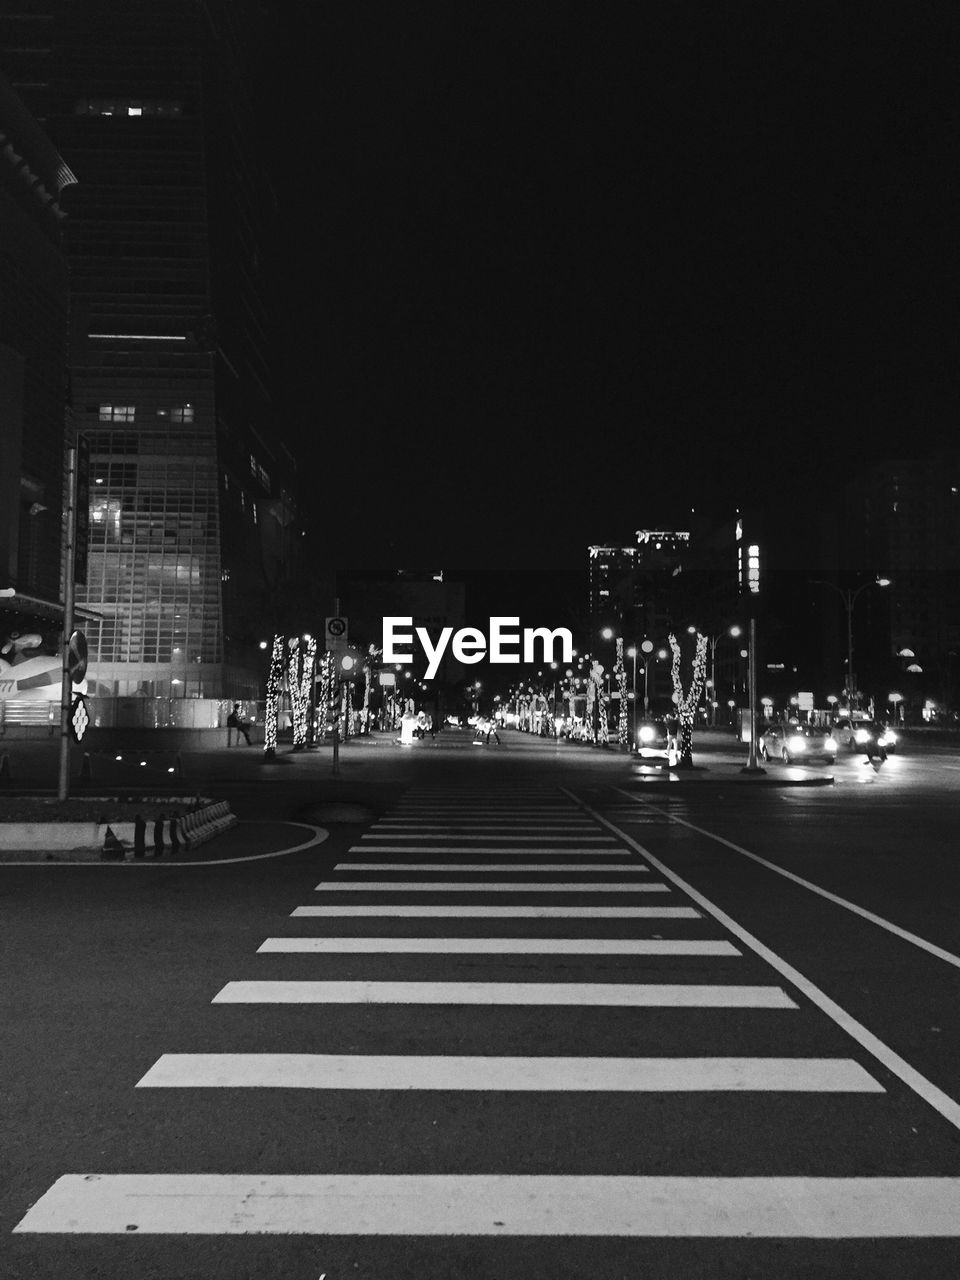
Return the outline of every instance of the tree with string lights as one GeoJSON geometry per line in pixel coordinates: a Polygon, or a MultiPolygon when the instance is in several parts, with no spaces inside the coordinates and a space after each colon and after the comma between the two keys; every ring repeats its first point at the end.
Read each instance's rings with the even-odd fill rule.
{"type": "Polygon", "coordinates": [[[671,631],[668,638],[673,657],[672,674],[674,697],[678,719],[678,768],[693,768],[692,746],[694,717],[703,691],[706,673],[706,657],[708,637],[693,627],[691,632],[695,637],[695,648],[691,683],[688,691],[684,692],[681,671],[681,647],[676,635],[671,631]]]}

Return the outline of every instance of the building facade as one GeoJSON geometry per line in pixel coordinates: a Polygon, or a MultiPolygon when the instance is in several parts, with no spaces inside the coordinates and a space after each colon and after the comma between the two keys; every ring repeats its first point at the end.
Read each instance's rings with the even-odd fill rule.
{"type": "Polygon", "coordinates": [[[61,582],[64,450],[69,431],[66,354],[68,325],[68,274],[61,248],[62,192],[74,181],[72,172],[9,83],[0,76],[0,724],[48,714],[48,704],[59,703],[62,623],[61,582]]]}
{"type": "Polygon", "coordinates": [[[843,544],[845,570],[866,582],[881,574],[891,581],[883,591],[866,591],[857,607],[854,623],[858,668],[878,685],[880,696],[887,690],[898,693],[916,714],[929,702],[946,710],[960,702],[960,450],[942,450],[922,457],[880,462],[856,478],[845,490],[843,544]]]}
{"type": "Polygon", "coordinates": [[[295,468],[274,407],[273,324],[267,303],[266,244],[275,203],[256,117],[256,49],[262,16],[256,4],[163,0],[149,6],[105,0],[26,2],[0,23],[0,53],[23,95],[78,174],[66,207],[65,246],[72,286],[69,364],[76,427],[89,441],[91,458],[88,569],[76,599],[98,617],[88,625],[91,691],[101,695],[167,698],[256,698],[264,675],[258,642],[272,625],[271,608],[292,570],[295,547],[295,468]]]}

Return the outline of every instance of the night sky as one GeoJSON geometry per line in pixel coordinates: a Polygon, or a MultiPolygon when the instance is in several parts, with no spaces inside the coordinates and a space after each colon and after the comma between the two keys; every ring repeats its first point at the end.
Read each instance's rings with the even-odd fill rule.
{"type": "Polygon", "coordinates": [[[960,11],[955,4],[673,4],[624,6],[407,4],[294,5],[275,53],[281,83],[272,133],[286,233],[279,302],[290,344],[285,406],[309,471],[323,490],[323,548],[341,564],[583,569],[587,543],[629,538],[637,527],[685,527],[689,510],[718,515],[783,498],[829,508],[844,480],[869,458],[953,443],[957,416],[957,150],[960,103],[956,71],[960,11]]]}

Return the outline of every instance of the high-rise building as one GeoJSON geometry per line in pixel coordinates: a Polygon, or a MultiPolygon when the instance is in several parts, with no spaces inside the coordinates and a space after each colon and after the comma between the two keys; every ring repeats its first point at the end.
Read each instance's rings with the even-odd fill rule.
{"type": "Polygon", "coordinates": [[[8,82],[0,76],[0,725],[35,718],[46,724],[53,699],[59,700],[63,611],[61,603],[62,522],[67,401],[66,350],[68,324],[68,284],[66,264],[61,249],[61,193],[73,180],[72,172],[8,82]]]}
{"type": "Polygon", "coordinates": [[[276,199],[265,166],[265,133],[257,116],[257,49],[262,40],[262,7],[246,0],[158,0],[147,6],[120,0],[25,0],[0,19],[0,61],[75,172],[79,183],[67,193],[65,243],[72,288],[69,362],[76,427],[91,444],[88,580],[77,589],[77,601],[100,616],[89,631],[91,692],[126,696],[255,698],[263,673],[258,642],[272,626],[271,599],[292,569],[295,467],[279,430],[271,349],[274,331],[267,301],[268,232],[276,199]]]}
{"type": "Polygon", "coordinates": [[[960,450],[942,450],[923,457],[879,462],[855,479],[845,490],[843,566],[865,583],[881,575],[891,580],[888,589],[864,592],[853,619],[858,671],[885,680],[879,696],[889,684],[915,707],[926,697],[949,704],[957,702],[960,687],[960,450]]]}

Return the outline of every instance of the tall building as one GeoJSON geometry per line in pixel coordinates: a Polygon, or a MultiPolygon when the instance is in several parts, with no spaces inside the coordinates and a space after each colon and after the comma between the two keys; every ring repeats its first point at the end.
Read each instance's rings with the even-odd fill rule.
{"type": "Polygon", "coordinates": [[[956,706],[960,690],[960,450],[942,450],[923,457],[879,462],[855,479],[846,489],[844,517],[844,568],[868,581],[880,574],[892,580],[888,589],[864,592],[854,616],[856,670],[883,680],[882,696],[888,684],[916,706],[926,697],[956,706]],[[911,673],[910,665],[922,669],[911,673]]]}
{"type": "Polygon", "coordinates": [[[159,0],[147,6],[118,0],[25,0],[0,19],[0,59],[22,95],[77,173],[78,184],[67,193],[65,243],[72,288],[69,364],[76,426],[91,444],[91,490],[87,581],[77,587],[77,601],[100,617],[89,629],[91,692],[126,696],[231,698],[256,697],[263,674],[258,642],[274,623],[271,614],[295,554],[294,459],[281,442],[271,356],[274,328],[267,303],[267,241],[276,200],[265,165],[265,135],[257,118],[257,48],[263,37],[261,7],[246,0],[159,0]]]}
{"type": "Polygon", "coordinates": [[[66,264],[61,249],[61,192],[75,180],[68,166],[7,81],[0,76],[0,723],[20,720],[31,708],[46,717],[47,707],[14,709],[13,703],[59,700],[61,605],[61,551],[67,400],[66,351],[68,324],[68,284],[66,264]]]}

